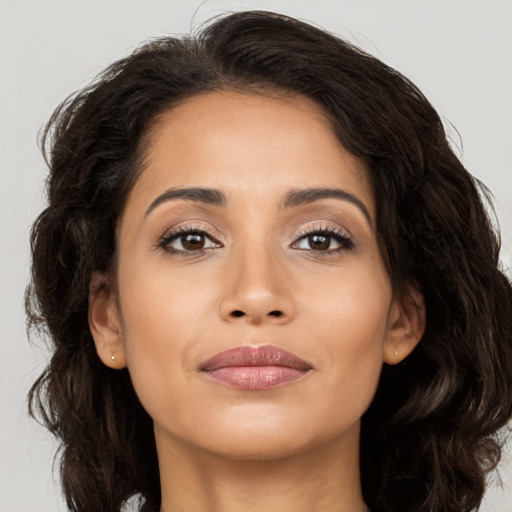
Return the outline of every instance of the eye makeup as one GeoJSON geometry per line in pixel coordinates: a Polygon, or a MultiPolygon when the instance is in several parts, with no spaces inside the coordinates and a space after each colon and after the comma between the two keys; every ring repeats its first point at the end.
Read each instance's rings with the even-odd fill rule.
{"type": "Polygon", "coordinates": [[[165,233],[158,241],[157,247],[173,255],[184,256],[197,254],[209,250],[223,247],[222,243],[218,241],[216,236],[203,226],[189,224],[180,226],[165,233]]]}
{"type": "Polygon", "coordinates": [[[296,241],[290,246],[294,249],[312,251],[316,253],[321,253],[327,255],[337,254],[354,249],[355,245],[351,235],[345,231],[326,224],[313,227],[307,228],[299,233],[296,241]]]}
{"type": "MultiPolygon", "coordinates": [[[[330,256],[354,249],[355,245],[351,236],[345,230],[323,223],[302,229],[294,237],[293,242],[289,245],[290,249],[314,253],[319,256],[330,256]]],[[[212,232],[203,226],[195,224],[185,224],[166,232],[158,241],[157,247],[172,255],[185,256],[194,255],[225,247],[212,232]]]]}

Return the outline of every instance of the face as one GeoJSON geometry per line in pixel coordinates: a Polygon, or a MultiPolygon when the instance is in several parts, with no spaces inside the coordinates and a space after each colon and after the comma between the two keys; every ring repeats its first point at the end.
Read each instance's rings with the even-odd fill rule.
{"type": "Polygon", "coordinates": [[[151,133],[145,168],[130,194],[117,229],[119,261],[116,291],[91,306],[91,327],[101,358],[111,367],[127,365],[139,399],[154,420],[158,444],[184,443],[195,448],[234,457],[275,457],[345,438],[356,442],[360,418],[373,399],[383,362],[391,358],[405,324],[403,309],[394,297],[378,247],[375,229],[375,202],[364,164],[340,145],[319,107],[303,98],[221,92],[197,95],[162,115],[151,133]]]}

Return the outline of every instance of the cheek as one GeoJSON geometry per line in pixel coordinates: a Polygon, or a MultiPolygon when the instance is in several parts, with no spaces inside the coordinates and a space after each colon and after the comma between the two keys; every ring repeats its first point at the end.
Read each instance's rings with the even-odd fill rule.
{"type": "Polygon", "coordinates": [[[391,298],[391,289],[384,271],[362,262],[336,272],[320,272],[307,278],[304,282],[303,292],[299,294],[305,299],[303,306],[304,312],[322,333],[322,337],[338,341],[332,345],[342,350],[346,347],[354,348],[346,352],[355,354],[364,353],[373,346],[381,347],[386,332],[391,298]]]}
{"type": "Polygon", "coordinates": [[[310,300],[305,303],[304,307],[310,319],[310,323],[315,326],[313,333],[317,346],[325,350],[321,370],[324,370],[333,394],[342,392],[345,399],[365,409],[369,405],[377,386],[383,362],[383,346],[389,331],[388,318],[391,299],[391,289],[386,279],[378,277],[374,272],[363,268],[358,271],[353,271],[337,278],[317,282],[316,292],[310,295],[310,300]]]}
{"type": "Polygon", "coordinates": [[[211,311],[214,299],[208,289],[197,285],[194,280],[180,279],[176,276],[167,276],[159,270],[145,272],[131,272],[124,281],[120,278],[119,288],[122,298],[123,338],[129,371],[135,388],[143,404],[151,410],[151,402],[158,400],[159,395],[181,389],[189,377],[193,376],[196,370],[193,355],[201,338],[209,329],[207,311],[211,311]]]}

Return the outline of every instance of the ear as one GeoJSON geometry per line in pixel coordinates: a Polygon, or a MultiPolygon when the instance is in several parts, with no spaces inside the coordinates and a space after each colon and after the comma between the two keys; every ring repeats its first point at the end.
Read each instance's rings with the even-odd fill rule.
{"type": "Polygon", "coordinates": [[[418,287],[415,283],[406,283],[406,296],[403,298],[396,297],[393,301],[390,309],[388,337],[385,342],[384,349],[384,361],[388,364],[394,365],[400,362],[408,356],[414,349],[419,342],[425,330],[426,322],[426,313],[424,300],[423,296],[418,287]]]}
{"type": "Polygon", "coordinates": [[[118,308],[115,296],[108,282],[108,277],[104,274],[97,272],[93,272],[90,283],[88,321],[90,330],[93,337],[98,355],[104,364],[109,367],[115,369],[121,369],[126,367],[126,358],[119,315],[118,308]]]}

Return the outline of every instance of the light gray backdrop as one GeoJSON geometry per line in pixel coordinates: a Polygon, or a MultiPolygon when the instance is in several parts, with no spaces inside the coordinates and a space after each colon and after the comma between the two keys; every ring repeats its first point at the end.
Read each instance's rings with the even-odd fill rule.
{"type": "MultiPolygon", "coordinates": [[[[43,367],[47,355],[44,348],[32,349],[26,339],[22,304],[29,266],[28,230],[43,204],[44,165],[36,145],[37,133],[59,102],[76,89],[82,87],[109,63],[125,54],[146,38],[173,32],[189,32],[191,27],[220,12],[256,8],[278,11],[310,21],[344,36],[403,72],[419,86],[440,112],[462,159],[469,170],[484,181],[495,194],[497,212],[503,231],[502,260],[506,266],[512,264],[512,0],[318,0],[260,1],[96,0],[0,0],[0,364],[0,512],[53,512],[64,509],[51,468],[55,446],[48,434],[27,419],[25,399],[29,387],[43,367]]],[[[512,512],[512,470],[510,461],[502,464],[501,471],[506,490],[497,489],[494,477],[482,511],[512,512]]]]}

